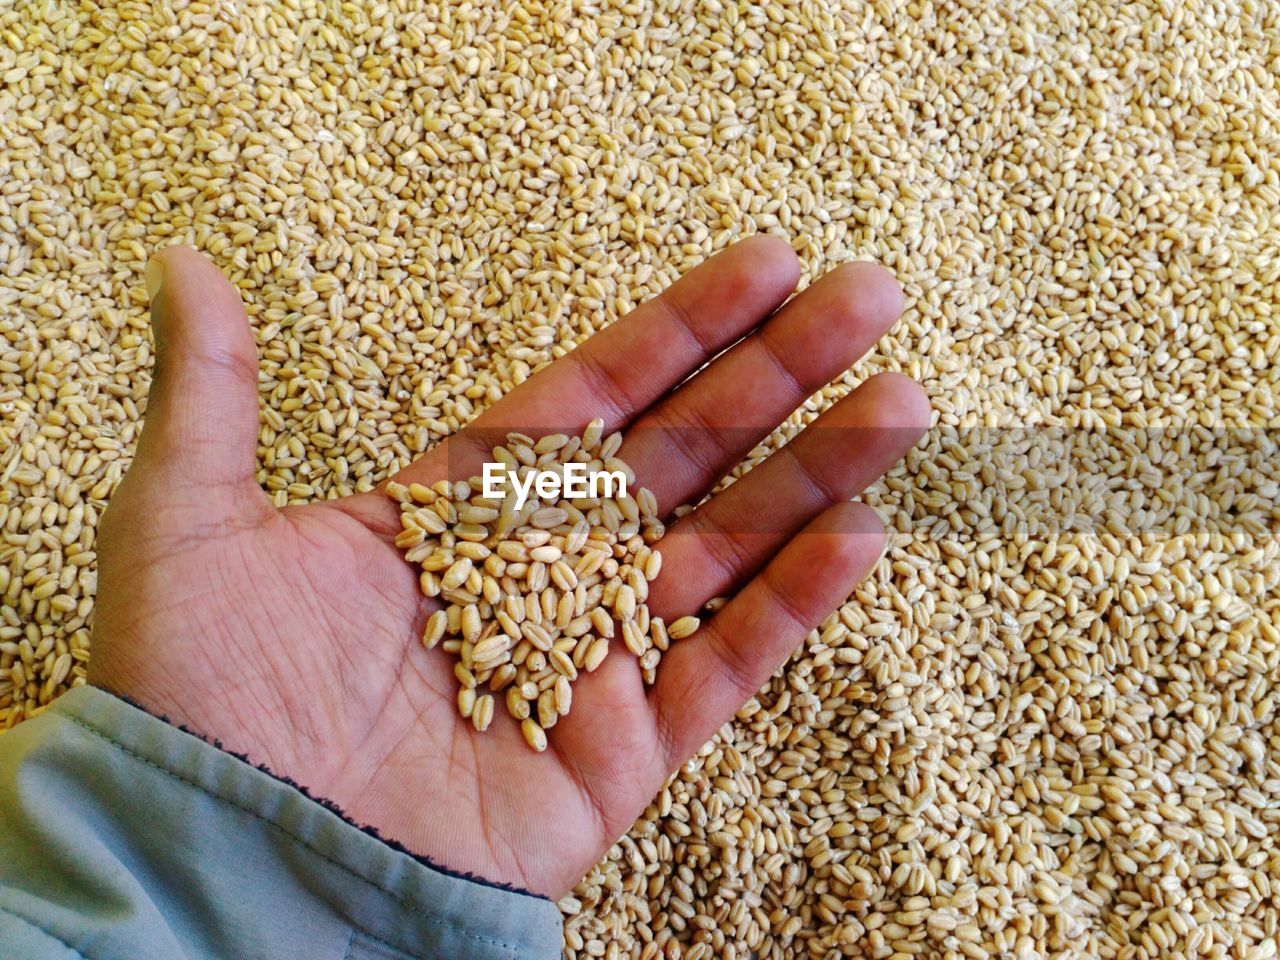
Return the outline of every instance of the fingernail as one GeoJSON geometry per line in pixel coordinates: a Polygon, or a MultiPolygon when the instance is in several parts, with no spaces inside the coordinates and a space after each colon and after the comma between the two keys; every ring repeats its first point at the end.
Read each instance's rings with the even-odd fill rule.
{"type": "Polygon", "coordinates": [[[146,264],[144,273],[146,290],[149,302],[154,304],[162,286],[164,270],[162,263],[157,259],[153,257],[146,264]]]}

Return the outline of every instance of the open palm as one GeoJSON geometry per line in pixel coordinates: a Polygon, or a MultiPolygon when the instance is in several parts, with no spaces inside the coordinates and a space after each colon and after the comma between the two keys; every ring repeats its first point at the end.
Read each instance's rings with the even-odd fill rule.
{"type": "MultiPolygon", "coordinates": [[[[880,556],[884,533],[872,510],[849,501],[898,459],[928,425],[928,404],[914,382],[890,373],[869,379],[749,475],[668,528],[649,609],[669,622],[720,594],[734,597],[692,637],[672,645],[650,689],[621,643],[598,670],[575,683],[573,711],[550,730],[547,753],[533,753],[502,709],[485,734],[458,717],[451,657],[418,643],[426,619],[438,606],[420,594],[415,570],[394,546],[399,507],[381,492],[277,511],[254,482],[258,418],[257,357],[238,293],[210,263],[192,250],[170,247],[154,260],[163,282],[152,307],[158,352],[147,421],[135,461],[103,520],[91,680],[200,733],[337,803],[350,817],[446,867],[557,897],[567,891],[630,824],[670,772],[723,724],[880,556]]],[[[901,292],[887,272],[865,262],[838,268],[783,305],[798,280],[798,264],[787,243],[762,236],[737,244],[525,383],[396,478],[427,483],[478,472],[496,435],[580,430],[594,416],[628,433],[621,453],[667,514],[680,503],[695,502],[799,404],[870,348],[901,311],[901,292]]]]}

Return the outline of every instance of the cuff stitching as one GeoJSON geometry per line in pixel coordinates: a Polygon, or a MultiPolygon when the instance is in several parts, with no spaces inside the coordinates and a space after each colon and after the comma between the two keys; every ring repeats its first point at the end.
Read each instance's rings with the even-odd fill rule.
{"type": "MultiPolygon", "coordinates": [[[[396,957],[411,956],[403,950],[391,943],[367,932],[353,929],[343,960],[356,960],[360,957],[366,957],[368,953],[367,949],[361,948],[357,955],[357,949],[363,941],[366,946],[371,945],[381,948],[378,953],[383,954],[384,960],[392,960],[396,957]]],[[[518,960],[518,956],[515,952],[510,955],[511,960],[518,960]]]]}
{"type": "MultiPolygon", "coordinates": [[[[184,783],[202,793],[235,808],[255,818],[343,872],[383,893],[427,923],[449,930],[467,939],[505,949],[518,956],[519,948],[508,942],[474,933],[447,921],[423,913],[420,908],[403,897],[328,855],[303,838],[263,815],[231,798],[215,792],[139,753],[78,717],[63,713],[63,717],[95,736],[106,741],[141,762],[180,782],[184,783]]],[[[375,936],[369,932],[360,928],[363,934],[375,936]]]]}
{"type": "Polygon", "coordinates": [[[550,898],[506,882],[495,881],[474,873],[449,867],[384,835],[372,825],[360,823],[333,801],[314,793],[306,786],[290,777],[276,772],[264,764],[255,762],[245,754],[228,748],[219,739],[205,735],[163,714],[149,709],[124,693],[112,693],[102,688],[94,688],[107,696],[113,697],[146,714],[227,754],[297,792],[332,813],[344,822],[379,841],[384,845],[443,875],[539,900],[550,902],[550,898]]]}
{"type": "Polygon", "coordinates": [[[67,950],[82,960],[91,960],[88,956],[43,926],[18,913],[10,907],[0,905],[0,912],[7,914],[22,923],[38,931],[60,944],[67,950]]]}

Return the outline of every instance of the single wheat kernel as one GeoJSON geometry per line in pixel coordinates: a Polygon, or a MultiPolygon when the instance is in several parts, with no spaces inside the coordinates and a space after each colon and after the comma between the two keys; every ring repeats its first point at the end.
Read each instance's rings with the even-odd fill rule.
{"type": "Polygon", "coordinates": [[[650,621],[650,636],[652,645],[660,651],[666,651],[669,646],[669,636],[664,621],[660,618],[654,618],[650,621]]]}
{"type": "Polygon", "coordinates": [[[531,718],[525,718],[521,724],[521,731],[524,738],[529,747],[539,752],[545,751],[547,744],[547,737],[543,728],[531,718]]]}
{"type": "Polygon", "coordinates": [[[563,675],[557,678],[553,689],[554,693],[553,701],[558,714],[562,716],[569,713],[572,703],[572,689],[571,678],[563,675]]]}
{"type": "Polygon", "coordinates": [[[685,616],[679,618],[670,624],[666,630],[668,637],[673,640],[683,639],[694,633],[700,627],[700,618],[693,616],[685,616]]]}
{"type": "Polygon", "coordinates": [[[462,686],[459,690],[457,698],[459,713],[464,718],[470,717],[477,699],[476,691],[473,685],[471,686],[462,686]]]}
{"type": "Polygon", "coordinates": [[[628,621],[633,619],[636,613],[637,599],[634,589],[627,583],[618,588],[614,605],[615,617],[620,621],[628,621]]]}
{"type": "Polygon", "coordinates": [[[648,640],[640,629],[637,623],[633,621],[627,621],[622,624],[621,632],[624,644],[631,653],[638,657],[644,654],[648,648],[648,640]]]}
{"type": "Polygon", "coordinates": [[[543,729],[550,729],[556,722],[560,715],[557,709],[555,692],[553,688],[541,692],[536,701],[536,710],[538,723],[543,729]]]}
{"type": "Polygon", "coordinates": [[[548,657],[551,665],[555,671],[570,680],[577,679],[578,672],[570,656],[560,649],[552,649],[548,657]]]}
{"type": "Polygon", "coordinates": [[[592,643],[585,657],[583,665],[586,672],[594,672],[604,661],[608,655],[609,647],[609,641],[604,638],[596,638],[592,643]]]}
{"type": "Polygon", "coordinates": [[[471,710],[471,719],[474,727],[477,731],[484,732],[489,726],[494,716],[494,701],[492,696],[487,693],[476,698],[471,710]]]}
{"type": "Polygon", "coordinates": [[[447,628],[448,616],[444,610],[438,610],[428,617],[422,640],[424,647],[431,650],[443,637],[447,628]]]}
{"type": "Polygon", "coordinates": [[[519,687],[509,687],[506,692],[506,703],[508,711],[513,718],[519,721],[530,716],[530,707],[528,698],[524,696],[519,687]]]}

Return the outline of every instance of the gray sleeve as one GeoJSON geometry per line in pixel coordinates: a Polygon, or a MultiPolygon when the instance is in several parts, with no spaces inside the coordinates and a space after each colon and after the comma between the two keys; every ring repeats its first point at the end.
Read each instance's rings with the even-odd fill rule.
{"type": "Polygon", "coordinates": [[[93,960],[182,960],[186,958],[305,958],[309,960],[446,960],[550,960],[561,956],[561,918],[555,905],[542,898],[490,886],[433,869],[356,828],[294,788],[100,690],[81,686],[61,697],[45,713],[0,736],[0,953],[7,958],[87,958],[93,960]]]}

